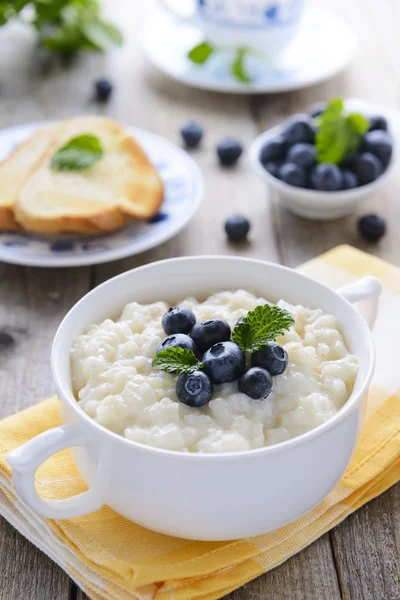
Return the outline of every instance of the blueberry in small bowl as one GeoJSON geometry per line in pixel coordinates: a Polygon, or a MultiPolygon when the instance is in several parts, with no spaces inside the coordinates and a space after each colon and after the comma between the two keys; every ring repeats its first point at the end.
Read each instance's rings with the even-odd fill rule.
{"type": "Polygon", "coordinates": [[[341,218],[354,212],[357,204],[383,185],[394,163],[396,149],[390,120],[381,108],[362,101],[333,99],[312,106],[308,114],[294,115],[280,125],[261,134],[253,143],[250,149],[250,160],[255,170],[269,185],[282,205],[288,210],[304,218],[322,220],[341,218]]]}

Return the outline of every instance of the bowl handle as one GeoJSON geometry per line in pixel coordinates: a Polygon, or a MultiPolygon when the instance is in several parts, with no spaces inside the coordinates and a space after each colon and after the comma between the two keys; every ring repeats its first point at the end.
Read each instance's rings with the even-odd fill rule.
{"type": "Polygon", "coordinates": [[[342,287],[337,290],[337,293],[353,304],[359,301],[367,300],[366,310],[362,313],[371,330],[375,322],[377,316],[380,296],[382,292],[382,284],[378,278],[371,276],[366,276],[354,282],[342,287]]]}
{"type": "Polygon", "coordinates": [[[50,500],[42,498],[37,493],[34,482],[35,473],[41,463],[55,453],[72,446],[87,446],[87,439],[78,422],[75,422],[45,431],[7,455],[7,460],[12,469],[12,474],[14,486],[18,494],[28,506],[44,517],[54,519],[69,519],[98,510],[104,504],[100,490],[100,479],[99,466],[97,466],[94,483],[89,490],[69,498],[60,500],[50,500]]]}

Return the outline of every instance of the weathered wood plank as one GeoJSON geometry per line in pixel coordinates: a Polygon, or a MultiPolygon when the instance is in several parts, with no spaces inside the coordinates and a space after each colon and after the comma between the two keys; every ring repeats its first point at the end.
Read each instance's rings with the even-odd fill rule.
{"type": "Polygon", "coordinates": [[[8,522],[0,520],[0,561],[1,565],[0,586],[0,599],[5,600],[69,600],[69,576],[63,571],[44,554],[16,531],[8,522]]]}
{"type": "Polygon", "coordinates": [[[393,600],[400,598],[400,571],[399,567],[400,545],[400,514],[398,508],[400,504],[400,483],[381,496],[377,498],[352,515],[344,522],[331,532],[331,536],[343,600],[373,600],[379,598],[393,600]]]}
{"type": "MultiPolygon", "coordinates": [[[[53,337],[61,319],[75,302],[89,289],[90,269],[36,269],[0,264],[0,284],[1,292],[0,315],[0,385],[2,392],[0,410],[0,417],[6,416],[40,400],[54,392],[50,368],[50,350],[53,337]]],[[[66,71],[56,73],[53,80],[38,77],[38,65],[33,64],[33,45],[31,36],[19,28],[12,28],[0,32],[2,52],[0,58],[0,79],[2,85],[0,99],[0,128],[11,124],[45,119],[87,110],[85,105],[88,95],[86,74],[78,68],[74,73],[66,71]],[[73,98],[81,86],[84,101],[78,104],[73,98]]],[[[69,578],[60,568],[20,535],[4,520],[0,518],[0,597],[5,600],[39,599],[66,600],[69,596],[69,578]]]]}

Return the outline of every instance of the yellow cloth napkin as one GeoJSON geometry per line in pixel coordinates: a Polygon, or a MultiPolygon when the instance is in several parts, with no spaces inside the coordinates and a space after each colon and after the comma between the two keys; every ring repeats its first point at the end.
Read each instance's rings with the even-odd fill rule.
{"type": "MultiPolygon", "coordinates": [[[[59,564],[93,600],[167,599],[172,600],[198,599],[207,600],[219,598],[257,576],[278,565],[308,545],[365,503],[383,492],[400,479],[400,373],[394,366],[391,353],[396,351],[400,337],[400,270],[378,259],[346,246],[342,246],[302,266],[302,271],[332,287],[337,287],[369,273],[380,278],[384,286],[380,309],[374,332],[377,354],[377,369],[370,391],[367,418],[358,447],[350,465],[337,487],[314,509],[297,521],[276,531],[250,539],[221,543],[192,542],[157,534],[131,523],[106,507],[93,514],[74,519],[56,521],[43,519],[35,514],[15,496],[10,479],[10,469],[6,461],[7,453],[44,430],[59,425],[58,399],[52,398],[0,422],[0,513],[18,530],[59,564]]],[[[85,487],[67,450],[52,456],[37,472],[37,485],[40,493],[49,498],[58,499],[84,491],[85,487]]]]}

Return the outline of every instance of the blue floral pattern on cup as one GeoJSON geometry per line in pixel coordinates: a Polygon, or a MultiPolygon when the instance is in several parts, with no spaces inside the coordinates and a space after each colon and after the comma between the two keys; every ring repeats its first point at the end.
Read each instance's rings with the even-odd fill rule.
{"type": "Polygon", "coordinates": [[[303,4],[303,0],[270,1],[266,0],[198,0],[198,9],[203,19],[207,20],[214,23],[219,26],[235,28],[267,28],[271,26],[284,26],[289,25],[298,20],[303,4]]]}

